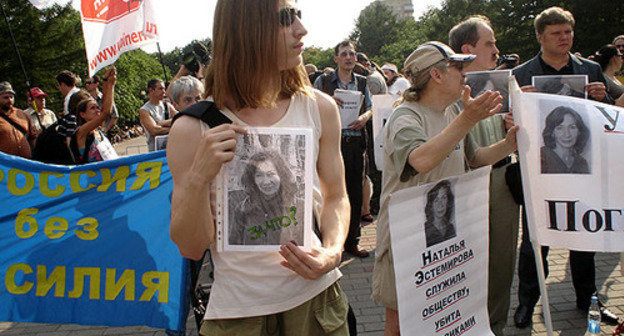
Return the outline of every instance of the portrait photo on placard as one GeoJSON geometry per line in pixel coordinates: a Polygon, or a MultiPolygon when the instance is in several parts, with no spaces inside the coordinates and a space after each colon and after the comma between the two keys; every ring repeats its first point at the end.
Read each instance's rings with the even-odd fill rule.
{"type": "Polygon", "coordinates": [[[496,70],[494,71],[483,71],[466,73],[466,83],[471,89],[471,97],[474,98],[482,94],[487,91],[498,91],[504,99],[501,101],[502,107],[499,113],[505,113],[509,112],[509,97],[508,82],[511,75],[511,70],[496,70]]]}
{"type": "Polygon", "coordinates": [[[541,169],[541,174],[591,174],[591,150],[590,121],[585,108],[582,104],[564,104],[543,99],[540,103],[540,115],[542,123],[542,132],[540,153],[541,169]]]}
{"type": "Polygon", "coordinates": [[[536,76],[532,77],[532,84],[538,92],[556,94],[558,95],[569,96],[580,98],[587,98],[586,90],[585,89],[588,83],[588,79],[587,75],[554,75],[552,76],[536,76]]]}
{"type": "Polygon", "coordinates": [[[430,247],[448,240],[457,236],[456,230],[454,192],[450,180],[442,180],[431,189],[427,193],[425,209],[425,224],[426,247],[430,247]]]}
{"type": "Polygon", "coordinates": [[[250,132],[239,136],[235,158],[227,166],[227,180],[225,186],[225,194],[227,198],[225,219],[227,243],[234,246],[260,246],[281,245],[291,241],[301,247],[304,243],[304,205],[306,181],[305,167],[306,137],[301,134],[260,134],[250,132]]]}
{"type": "Polygon", "coordinates": [[[156,151],[161,150],[165,150],[167,145],[168,139],[168,135],[163,135],[161,136],[157,136],[156,135],[154,145],[155,143],[155,149],[156,151]]]}

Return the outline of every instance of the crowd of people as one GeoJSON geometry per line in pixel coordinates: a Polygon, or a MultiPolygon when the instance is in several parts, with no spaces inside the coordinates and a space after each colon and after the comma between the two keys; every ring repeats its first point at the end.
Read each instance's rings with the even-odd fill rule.
{"type": "MultiPolygon", "coordinates": [[[[115,67],[110,67],[102,77],[87,78],[85,91],[76,87],[77,77],[66,70],[57,76],[58,87],[65,98],[63,111],[57,115],[45,107],[45,92],[33,87],[27,95],[32,106],[23,111],[12,106],[15,93],[8,82],[0,83],[0,151],[29,158],[39,133],[52,126],[66,140],[71,154],[81,163],[102,160],[97,147],[109,136],[114,143],[145,132],[149,151],[160,149],[157,138],[167,136],[167,156],[174,182],[170,235],[184,257],[200,261],[215,240],[213,183],[223,164],[233,159],[238,134],[246,133],[244,127],[308,127],[314,129],[315,177],[315,220],[319,230],[309,254],[291,242],[282,245],[279,253],[222,252],[211,250],[215,279],[201,332],[206,335],[263,335],[272,327],[281,335],[347,335],[355,333],[352,319],[347,323],[349,305],[338,281],[341,275],[338,268],[343,250],[359,258],[369,257],[369,252],[359,246],[362,222],[372,222],[377,216],[377,241],[373,279],[373,300],[386,307],[385,335],[400,334],[388,211],[390,193],[464,173],[467,167],[493,166],[490,178],[488,312],[493,333],[502,336],[507,320],[518,243],[519,217],[523,200],[518,167],[511,158],[516,148],[516,131],[512,114],[498,114],[503,99],[500,93],[487,90],[473,98],[465,82],[465,73],[510,68],[524,92],[535,92],[530,80],[537,75],[587,74],[589,82],[585,89],[589,99],[624,106],[624,87],[618,78],[623,66],[624,34],[602,47],[588,59],[572,54],[575,20],[570,12],[556,6],[547,9],[535,16],[535,30],[540,52],[522,65],[517,54],[499,55],[494,28],[485,16],[473,16],[456,24],[449,32],[448,45],[437,41],[424,42],[406,58],[401,68],[388,62],[380,66],[358,51],[352,41],[343,41],[334,48],[335,67],[319,71],[313,64],[303,65],[301,39],[307,34],[293,0],[235,0],[218,2],[215,15],[212,63],[191,75],[183,65],[169,87],[159,78],[147,82],[148,101],[138,110],[141,126],[125,126],[122,131],[111,135],[110,131],[119,116],[114,105],[115,67]],[[383,168],[375,165],[372,134],[372,95],[391,94],[398,100],[384,130],[383,168]],[[188,115],[175,116],[202,99],[209,99],[231,122],[212,127],[188,115]],[[361,92],[363,100],[357,119],[341,128],[338,111],[344,102],[333,94],[337,89],[361,92]]],[[[517,328],[529,327],[540,292],[524,213],[519,261],[519,305],[515,310],[514,323],[517,328]]],[[[597,293],[593,252],[569,251],[577,309],[587,312],[592,294],[597,293]]],[[[617,324],[618,317],[601,304],[602,321],[617,324]]],[[[449,234],[438,232],[433,221],[429,232],[432,237],[449,234]]],[[[544,261],[549,248],[543,247],[544,261]]]]}

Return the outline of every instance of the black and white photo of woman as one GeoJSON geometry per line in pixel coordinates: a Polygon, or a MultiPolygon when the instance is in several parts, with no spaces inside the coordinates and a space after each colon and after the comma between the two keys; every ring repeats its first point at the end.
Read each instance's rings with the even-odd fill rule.
{"type": "Polygon", "coordinates": [[[454,203],[454,195],[451,187],[451,183],[447,180],[443,180],[435,185],[427,194],[427,202],[425,208],[426,221],[425,226],[426,246],[429,247],[450,239],[456,237],[455,220],[454,212],[455,208],[454,203]]]}
{"type": "Polygon", "coordinates": [[[589,155],[585,149],[589,138],[589,131],[579,114],[571,108],[564,106],[559,106],[551,111],[546,118],[545,127],[542,133],[544,144],[540,151],[541,161],[541,174],[589,174],[591,171],[588,163],[586,159],[589,155]]]}
{"type": "Polygon", "coordinates": [[[297,194],[295,179],[291,171],[280,155],[273,151],[267,150],[254,153],[248,160],[240,178],[243,191],[236,191],[230,192],[229,201],[229,245],[281,245],[293,241],[299,246],[303,245],[303,224],[298,221],[291,218],[293,212],[291,208],[300,209],[299,203],[303,204],[296,195],[297,194]]]}

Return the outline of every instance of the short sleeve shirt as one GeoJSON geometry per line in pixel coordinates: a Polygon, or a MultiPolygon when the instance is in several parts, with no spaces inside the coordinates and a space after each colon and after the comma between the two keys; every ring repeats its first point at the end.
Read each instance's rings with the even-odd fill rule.
{"type": "Polygon", "coordinates": [[[39,134],[43,129],[48,127],[58,120],[53,111],[47,109],[43,109],[41,114],[39,114],[37,119],[37,112],[33,108],[29,108],[24,111],[29,117],[31,124],[34,130],[39,134]]]}
{"type": "Polygon", "coordinates": [[[443,179],[448,177],[462,174],[466,171],[467,163],[474,155],[476,148],[476,144],[470,136],[459,142],[449,155],[437,166],[429,172],[420,174],[409,164],[408,159],[411,152],[444,130],[461,111],[457,106],[453,105],[443,111],[436,111],[416,102],[405,102],[395,109],[389,119],[384,130],[384,160],[380,214],[377,226],[377,257],[381,257],[390,247],[389,222],[388,210],[390,195],[399,190],[443,179]]]}

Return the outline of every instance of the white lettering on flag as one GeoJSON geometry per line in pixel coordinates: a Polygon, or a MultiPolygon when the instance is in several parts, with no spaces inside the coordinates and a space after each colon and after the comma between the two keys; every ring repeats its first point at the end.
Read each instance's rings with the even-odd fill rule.
{"type": "Polygon", "coordinates": [[[152,0],[81,0],[81,15],[83,32],[90,77],[104,67],[115,62],[121,54],[148,44],[156,43],[158,38],[158,28],[155,18],[152,0]]]}

